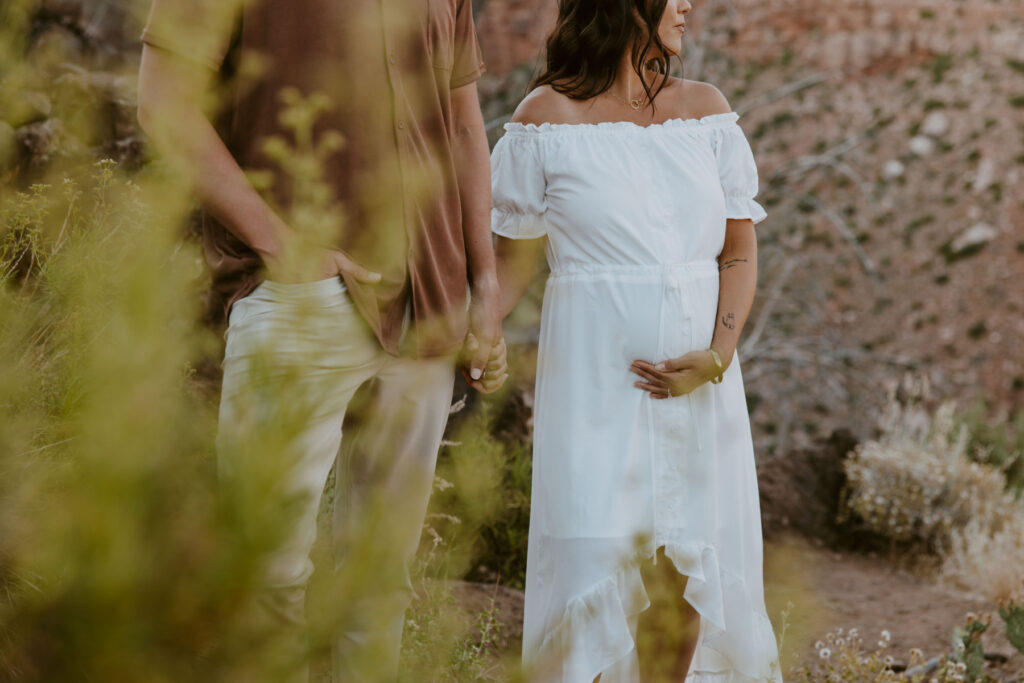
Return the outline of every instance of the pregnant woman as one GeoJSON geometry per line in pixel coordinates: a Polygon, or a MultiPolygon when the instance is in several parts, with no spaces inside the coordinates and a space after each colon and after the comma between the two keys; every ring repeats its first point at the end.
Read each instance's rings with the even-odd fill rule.
{"type": "Polygon", "coordinates": [[[701,683],[779,682],[777,647],[763,598],[761,530],[753,448],[736,345],[753,300],[756,283],[755,224],[766,216],[754,199],[759,184],[751,150],[725,98],[712,85],[667,77],[669,60],[680,53],[690,3],[686,0],[560,0],[558,24],[547,45],[547,65],[493,151],[493,221],[506,316],[524,292],[540,248],[545,246],[550,272],[544,296],[536,387],[533,486],[526,587],[524,663],[535,680],[575,683],[638,681],[651,664],[636,646],[646,636],[640,614],[651,605],[642,578],[653,562],[686,584],[673,600],[690,605],[700,628],[690,644],[651,657],[683,659],[675,679],[701,683]]]}

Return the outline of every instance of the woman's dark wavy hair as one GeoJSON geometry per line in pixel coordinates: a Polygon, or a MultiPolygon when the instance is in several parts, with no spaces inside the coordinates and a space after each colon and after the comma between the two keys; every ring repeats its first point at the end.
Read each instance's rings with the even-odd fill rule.
{"type": "Polygon", "coordinates": [[[556,91],[574,99],[588,99],[607,91],[613,83],[623,54],[630,51],[634,68],[639,75],[649,102],[653,105],[654,98],[666,83],[669,70],[668,54],[658,36],[658,30],[667,0],[558,0],[559,15],[556,26],[546,41],[546,69],[534,79],[530,88],[548,84],[556,91]],[[658,76],[651,78],[646,69],[654,71],[658,76]]]}

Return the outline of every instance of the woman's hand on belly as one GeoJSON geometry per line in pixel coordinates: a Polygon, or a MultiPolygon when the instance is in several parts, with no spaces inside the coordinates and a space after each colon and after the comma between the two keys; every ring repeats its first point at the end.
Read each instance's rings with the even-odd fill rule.
{"type": "Polygon", "coordinates": [[[656,364],[643,360],[635,360],[630,367],[630,371],[639,376],[639,380],[635,382],[634,386],[650,393],[653,399],[662,399],[686,395],[701,385],[709,381],[717,375],[715,363],[709,350],[695,350],[676,358],[669,359],[656,364]]]}

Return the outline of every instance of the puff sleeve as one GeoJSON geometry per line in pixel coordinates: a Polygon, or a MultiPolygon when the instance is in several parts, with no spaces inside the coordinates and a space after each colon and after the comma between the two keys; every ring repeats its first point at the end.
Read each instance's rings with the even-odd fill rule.
{"type": "Polygon", "coordinates": [[[718,144],[717,155],[718,171],[725,198],[728,219],[751,219],[756,224],[768,216],[762,206],[754,200],[759,190],[758,172],[751,148],[741,128],[735,122],[721,129],[718,144]]]}
{"type": "Polygon", "coordinates": [[[496,144],[491,157],[492,193],[492,230],[495,234],[512,239],[533,239],[545,236],[547,232],[545,217],[546,207],[546,185],[539,136],[526,131],[506,132],[496,144]]]}

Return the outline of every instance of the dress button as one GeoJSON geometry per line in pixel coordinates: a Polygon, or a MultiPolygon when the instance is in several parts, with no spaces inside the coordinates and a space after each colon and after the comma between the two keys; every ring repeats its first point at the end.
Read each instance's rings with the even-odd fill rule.
{"type": "Polygon", "coordinates": [[[392,55],[389,55],[389,60],[390,64],[395,64],[397,60],[396,61],[396,57],[394,54],[390,54],[392,55]]]}
{"type": "Polygon", "coordinates": [[[404,121],[400,121],[402,120],[398,121],[397,126],[400,129],[404,129],[405,125],[404,121]]]}

